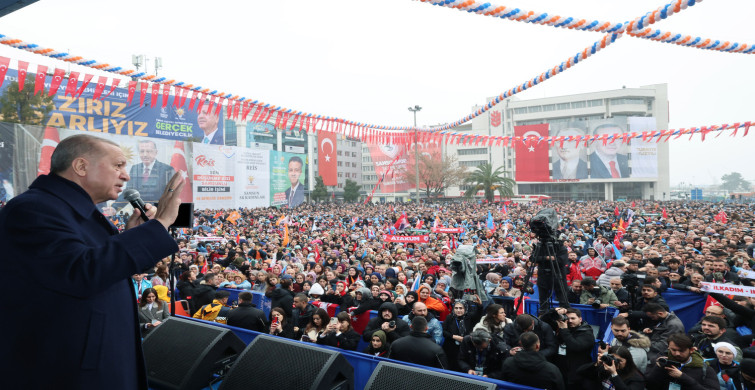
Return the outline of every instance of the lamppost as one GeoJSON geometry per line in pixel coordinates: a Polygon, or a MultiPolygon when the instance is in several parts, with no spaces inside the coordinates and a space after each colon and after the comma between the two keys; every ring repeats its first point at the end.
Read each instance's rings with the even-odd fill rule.
{"type": "Polygon", "coordinates": [[[408,110],[413,112],[414,118],[414,125],[415,145],[415,149],[414,153],[415,157],[415,181],[416,197],[417,205],[421,204],[420,203],[419,186],[419,169],[418,146],[418,142],[417,123],[416,116],[417,112],[423,108],[418,105],[413,106],[415,107],[409,107],[408,110]]]}

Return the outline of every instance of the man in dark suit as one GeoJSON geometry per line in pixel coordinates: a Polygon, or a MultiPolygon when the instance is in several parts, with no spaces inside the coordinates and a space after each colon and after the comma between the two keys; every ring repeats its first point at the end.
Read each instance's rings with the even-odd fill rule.
{"type": "MultiPolygon", "coordinates": [[[[628,178],[630,174],[628,159],[626,154],[617,153],[622,144],[617,140],[613,140],[616,142],[608,142],[604,145],[602,139],[595,140],[595,151],[590,157],[590,178],[628,178]]],[[[593,133],[598,136],[605,134],[611,135],[614,134],[622,134],[625,132],[618,125],[609,123],[598,126],[593,133]]]]}
{"type": "MultiPolygon", "coordinates": [[[[184,184],[180,174],[174,175],[160,200],[160,210],[146,204],[148,222],[143,222],[138,209],[128,221],[123,235],[94,207],[99,203],[115,199],[129,177],[125,169],[128,160],[116,143],[85,134],[68,137],[59,143],[52,156],[50,174],[39,176],[26,192],[12,199],[0,212],[0,245],[5,253],[0,259],[0,267],[10,275],[34,275],[37,286],[32,289],[23,278],[9,278],[0,285],[0,293],[7,297],[24,290],[24,298],[40,304],[39,310],[29,311],[14,321],[4,321],[3,330],[8,337],[5,347],[0,349],[0,372],[7,388],[40,389],[48,388],[65,389],[148,389],[139,332],[136,299],[129,277],[152,267],[161,259],[177,251],[179,247],[166,229],[175,221],[180,203],[179,195],[184,184]]],[[[5,298],[0,305],[2,312],[16,311],[17,302],[5,298]]]]}
{"type": "MultiPolygon", "coordinates": [[[[575,147],[572,143],[563,143],[555,148],[559,158],[553,163],[552,172],[552,177],[554,180],[567,179],[586,179],[588,175],[587,165],[586,161],[582,159],[585,147],[581,143],[575,147]]],[[[560,131],[555,135],[556,137],[563,136],[567,137],[572,136],[585,136],[584,132],[580,129],[576,128],[567,128],[560,131]]]]}
{"type": "Polygon", "coordinates": [[[304,202],[304,188],[299,181],[301,175],[303,170],[303,162],[300,157],[294,156],[290,158],[288,165],[288,176],[290,180],[291,187],[285,191],[287,203],[289,207],[295,207],[304,202]]]}
{"type": "Polygon", "coordinates": [[[203,131],[204,136],[201,143],[208,144],[213,144],[224,145],[223,132],[218,130],[219,116],[212,112],[206,112],[209,111],[204,109],[199,112],[197,121],[199,126],[203,131]]]}
{"type": "Polygon", "coordinates": [[[156,160],[157,150],[155,142],[151,140],[140,140],[138,143],[139,157],[142,162],[131,167],[129,175],[131,179],[129,185],[139,191],[142,199],[146,202],[156,202],[162,193],[168,181],[175,172],[174,168],[169,165],[156,160]]]}

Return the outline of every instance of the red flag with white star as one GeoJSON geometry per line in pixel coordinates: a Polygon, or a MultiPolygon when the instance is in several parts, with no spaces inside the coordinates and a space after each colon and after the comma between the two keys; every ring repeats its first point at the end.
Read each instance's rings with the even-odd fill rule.
{"type": "Polygon", "coordinates": [[[46,75],[48,67],[45,65],[38,65],[38,67],[35,79],[35,90],[34,95],[35,95],[41,91],[43,92],[44,90],[44,83],[46,80],[46,75]]]}
{"type": "Polygon", "coordinates": [[[337,186],[337,142],[335,133],[327,132],[322,131],[318,135],[318,173],[323,179],[323,183],[327,186],[337,186]]]}
{"type": "MultiPolygon", "coordinates": [[[[174,147],[170,164],[176,171],[188,172],[187,167],[185,149],[184,142],[180,141],[176,141],[174,147]]],[[[186,182],[185,182],[180,195],[182,202],[188,203],[192,202],[192,183],[189,181],[188,176],[184,175],[186,182]]]]}
{"type": "Polygon", "coordinates": [[[548,124],[536,124],[538,125],[515,126],[514,129],[516,137],[520,137],[521,140],[515,141],[516,159],[516,181],[522,181],[545,182],[549,181],[549,165],[548,156],[549,146],[547,142],[540,142],[540,137],[548,137],[548,124]]]}
{"type": "Polygon", "coordinates": [[[99,99],[107,84],[107,77],[105,76],[99,76],[93,95],[93,99],[97,100],[98,99],[99,99]]]}
{"type": "Polygon", "coordinates": [[[46,127],[45,130],[41,148],[41,156],[38,168],[38,176],[47,174],[50,172],[51,164],[51,157],[60,140],[58,129],[54,127],[46,127]]]}
{"type": "Polygon", "coordinates": [[[26,77],[28,69],[29,63],[24,61],[18,61],[18,77],[19,91],[22,91],[24,87],[26,77]]]}

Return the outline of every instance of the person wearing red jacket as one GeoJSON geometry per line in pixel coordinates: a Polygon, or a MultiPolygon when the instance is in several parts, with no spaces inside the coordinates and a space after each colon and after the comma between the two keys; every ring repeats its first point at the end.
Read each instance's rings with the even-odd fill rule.
{"type": "Polygon", "coordinates": [[[573,252],[569,252],[568,257],[570,263],[569,267],[569,271],[567,275],[566,274],[567,285],[571,287],[573,280],[582,280],[583,278],[579,265],[579,261],[576,252],[571,251],[573,252]]]}
{"type": "Polygon", "coordinates": [[[603,259],[599,256],[594,248],[591,247],[587,249],[587,254],[580,259],[579,266],[581,272],[584,277],[591,277],[596,280],[606,269],[606,265],[603,259]]]}

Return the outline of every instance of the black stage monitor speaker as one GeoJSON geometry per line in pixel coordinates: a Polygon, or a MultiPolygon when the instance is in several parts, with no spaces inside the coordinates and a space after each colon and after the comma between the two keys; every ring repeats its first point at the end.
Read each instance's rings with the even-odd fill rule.
{"type": "Polygon", "coordinates": [[[158,389],[176,389],[187,390],[205,388],[212,381],[214,373],[229,365],[245,348],[245,343],[228,329],[176,317],[171,317],[147,335],[143,342],[143,348],[147,369],[148,380],[150,387],[158,389]]]}
{"type": "Polygon", "coordinates": [[[423,390],[456,390],[460,389],[471,390],[494,390],[498,388],[496,384],[443,373],[419,369],[415,367],[392,363],[384,362],[380,362],[371,376],[364,389],[367,390],[389,390],[400,389],[423,390]]]}
{"type": "Polygon", "coordinates": [[[354,369],[339,352],[269,335],[259,335],[248,346],[239,357],[220,385],[219,390],[252,390],[256,389],[267,390],[271,388],[298,390],[329,390],[333,389],[354,390],[354,369]]]}

